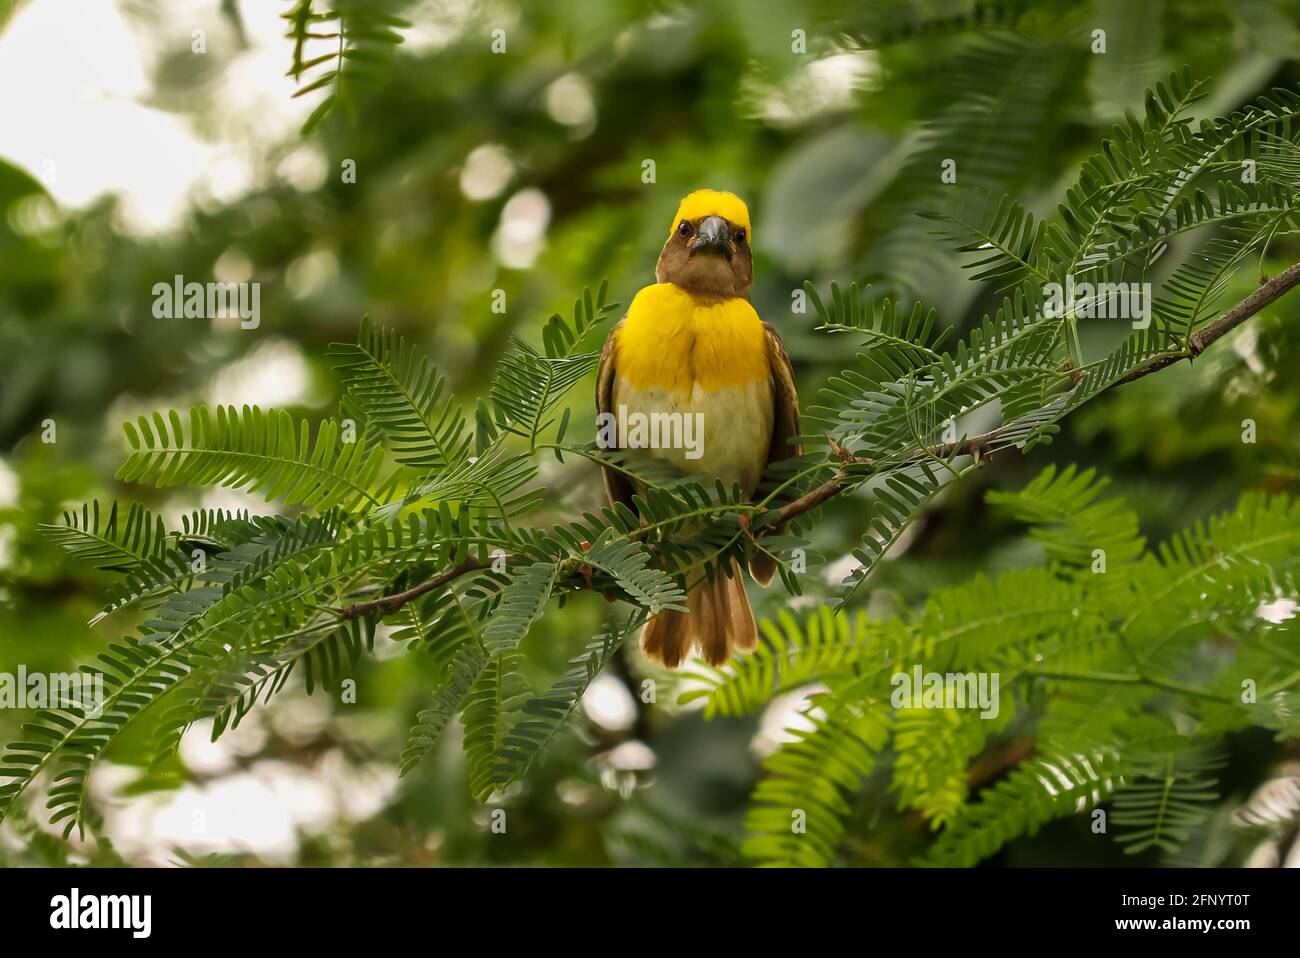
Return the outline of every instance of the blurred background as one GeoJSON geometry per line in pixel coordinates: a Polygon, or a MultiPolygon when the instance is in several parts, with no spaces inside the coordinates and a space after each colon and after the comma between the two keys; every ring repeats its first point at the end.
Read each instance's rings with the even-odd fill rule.
{"type": "MultiPolygon", "coordinates": [[[[870,296],[925,301],[962,332],[993,306],[996,290],[970,281],[918,212],[945,201],[940,162],[960,154],[959,183],[1011,193],[1036,212],[1050,214],[1085,158],[1155,81],[1184,66],[1211,83],[1195,119],[1229,113],[1275,86],[1300,83],[1298,5],[1287,0],[1116,0],[1008,4],[721,0],[693,3],[575,0],[547,3],[394,0],[369,4],[410,21],[401,39],[344,82],[347,94],[304,136],[301,130],[328,90],[297,96],[286,0],[0,0],[0,672],[71,670],[135,624],[115,617],[89,627],[108,579],[68,558],[36,528],[92,496],[144,501],[170,515],[213,505],[272,512],[271,505],[223,491],[148,490],[115,484],[126,417],[198,403],[253,403],[329,417],[339,396],[326,345],[353,337],[364,313],[420,344],[468,403],[484,392],[510,333],[535,341],[544,319],[605,278],[622,304],[647,282],[680,196],[703,185],[740,193],[754,214],[755,306],[785,336],[806,405],[846,357],[844,341],[812,333],[813,315],[792,312],[792,294],[805,280],[871,283],[870,296]],[[152,287],[179,274],[189,281],[260,282],[261,322],[155,318],[152,287]],[[1106,30],[1106,53],[1089,49],[1097,28],[1106,30]]],[[[705,721],[661,685],[653,706],[637,697],[648,667],[631,647],[589,691],[574,730],[506,801],[509,839],[487,829],[489,811],[469,798],[456,728],[424,766],[399,781],[395,761],[429,687],[421,658],[384,633],[359,668],[356,704],[290,690],[215,744],[195,728],[169,767],[144,775],[129,736],[114,749],[92,783],[102,826],[89,841],[64,844],[46,832],[38,803],[0,827],[0,864],[737,864],[748,793],[798,699],[780,701],[758,719],[705,721]]],[[[1056,442],[1025,457],[1004,456],[938,501],[883,566],[865,603],[879,615],[922,600],[932,587],[1037,560],[1036,548],[982,505],[987,488],[1017,488],[1049,462],[1098,467],[1138,509],[1149,542],[1229,505],[1248,487],[1295,491],[1300,473],[1300,298],[1289,296],[1206,356],[1110,394],[1070,419],[1056,442]],[[1258,422],[1258,443],[1242,445],[1242,419],[1258,422]]],[[[924,844],[925,823],[894,811],[897,798],[868,782],[845,855],[849,864],[901,865],[924,844]]],[[[1132,863],[1111,843],[1090,842],[1085,822],[1065,821],[1006,848],[995,865],[1132,863]]],[[[596,629],[600,608],[578,601],[544,618],[524,646],[540,668],[559,668],[596,629]]],[[[864,517],[850,499],[831,505],[816,532],[823,557],[800,607],[845,575],[864,517]]],[[[545,520],[601,503],[594,467],[548,464],[545,520]]],[[[1259,769],[1279,756],[1264,734],[1235,743],[1234,768],[1259,769]]],[[[1300,258],[1295,237],[1278,237],[1257,269],[1268,276],[1300,258]]],[[[1084,350],[1103,351],[1126,324],[1083,324],[1084,350]]],[[[584,388],[568,435],[594,431],[584,388]]],[[[760,617],[790,603],[777,589],[753,596],[760,617]]],[[[13,740],[25,713],[0,709],[0,742],[13,740]]],[[[1225,299],[1240,299],[1256,280],[1247,274],[1225,299]]]]}

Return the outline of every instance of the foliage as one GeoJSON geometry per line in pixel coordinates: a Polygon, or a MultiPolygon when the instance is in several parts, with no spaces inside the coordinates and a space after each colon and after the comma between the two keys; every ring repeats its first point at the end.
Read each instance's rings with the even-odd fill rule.
{"type": "Polygon", "coordinates": [[[1175,851],[1212,811],[1224,734],[1265,724],[1296,683],[1296,630],[1292,621],[1276,624],[1257,614],[1261,603],[1280,593],[1294,596],[1300,563],[1300,502],[1246,494],[1236,508],[1148,553],[1142,549],[1133,515],[1117,498],[1095,502],[1105,484],[1092,473],[1049,468],[1019,494],[988,497],[1030,522],[1033,538],[1047,541],[1046,564],[937,590],[917,612],[882,621],[860,619],[852,629],[824,610],[764,631],[769,641],[759,652],[722,670],[692,674],[693,692],[714,715],[758,710],[793,685],[822,687],[801,709],[813,725],[775,751],[751,800],[749,855],[770,864],[826,864],[834,860],[851,801],[886,751],[900,808],[918,810],[940,833],[923,859],[934,864],[971,865],[1051,821],[1113,800],[1113,836],[1133,855],[1152,847],[1175,851]],[[895,679],[920,665],[927,672],[999,675],[1000,707],[992,717],[971,709],[890,707],[895,679]],[[1034,741],[1033,753],[996,784],[974,792],[973,761],[1012,734],[1034,741]],[[1053,552],[1052,543],[1086,532],[1111,545],[1104,570],[1086,556],[1053,552]],[[1237,655],[1225,656],[1205,643],[1213,635],[1231,639],[1237,655]],[[807,812],[807,833],[791,833],[791,811],[807,812]]]}
{"type": "MultiPolygon", "coordinates": [[[[593,836],[628,785],[601,763],[613,737],[579,717],[580,741],[565,734],[598,667],[632,687],[648,673],[632,652],[636,616],[676,602],[684,585],[755,546],[739,523],[833,479],[842,490],[784,535],[758,539],[781,557],[785,595],[753,593],[766,640],[757,653],[691,693],[715,717],[690,777],[670,769],[701,716],[640,704],[635,729],[663,765],[637,782],[689,818],[739,830],[754,771],[764,776],[750,803],[748,856],[759,862],[975,862],[1041,826],[1064,845],[1061,817],[1099,802],[1142,859],[1200,843],[1217,800],[1255,787],[1251,762],[1214,768],[1216,742],[1252,750],[1245,724],[1295,736],[1292,693],[1273,691],[1246,714],[1186,690],[1236,697],[1244,677],[1277,687],[1295,626],[1264,627],[1247,606],[1269,575],[1291,596],[1288,565],[1263,551],[1234,564],[1230,595],[1169,587],[1169,562],[1210,570],[1218,541],[1251,534],[1241,489],[1294,490],[1296,332],[1289,300],[1257,316],[1239,340],[1093,402],[1111,384],[1160,357],[1189,357],[1189,335],[1295,255],[1294,19],[1285,3],[794,3],[788,16],[807,28],[810,56],[791,57],[786,29],[741,0],[669,12],[637,3],[536,5],[509,12],[510,56],[488,52],[496,7],[402,38],[415,4],[286,3],[298,91],[324,100],[307,121],[311,142],[257,147],[268,170],[288,151],[357,159],[360,179],[306,190],[283,177],[219,208],[201,204],[166,241],[123,232],[116,200],[57,214],[38,180],[0,164],[0,309],[21,319],[2,330],[0,419],[23,490],[0,571],[6,651],[33,663],[104,654],[114,706],[100,721],[62,712],[34,716],[1,759],[0,799],[14,825],[20,788],[48,768],[59,825],[96,829],[84,786],[104,755],[144,769],[138,791],[177,775],[179,736],[206,719],[218,735],[352,676],[365,681],[358,725],[415,724],[406,747],[386,736],[369,753],[403,757],[402,797],[359,837],[408,862],[428,847],[403,830],[448,836],[437,852],[450,861],[619,860],[593,836]],[[595,291],[539,331],[528,324],[597,275],[624,297],[643,283],[679,193],[701,184],[738,190],[757,213],[755,305],[785,336],[804,392],[808,456],[770,474],[755,506],[716,485],[651,473],[637,514],[598,507],[587,383],[615,306],[595,291]],[[195,337],[193,325],[146,322],[138,291],[178,272],[205,276],[245,257],[262,286],[274,334],[300,342],[314,388],[281,410],[210,399],[209,383],[272,336],[195,337]],[[889,706],[887,676],[905,654],[926,664],[998,661],[1008,703],[996,722],[889,706]],[[1152,326],[1042,314],[1042,286],[1070,274],[1077,280],[1153,282],[1152,326]],[[799,741],[719,787],[769,701],[821,683],[804,708],[799,741]],[[535,269],[517,269],[494,254],[521,191],[545,193],[550,220],[535,269]],[[523,804],[544,826],[500,852],[453,795],[523,804]],[[473,570],[390,613],[337,614],[466,564],[473,570]],[[483,143],[509,158],[506,184],[486,199],[461,185],[483,143]],[[596,132],[551,109],[574,86],[589,93],[596,132]],[[586,818],[566,802],[595,767],[604,811],[586,818]],[[132,421],[124,493],[105,415],[132,421]],[[813,80],[849,60],[863,69],[841,100],[813,80]],[[1132,509],[1087,471],[1030,473],[1050,460],[1099,464],[1132,509]],[[198,497],[217,485],[276,501],[271,508],[198,497]],[[1030,644],[1061,677],[1016,673],[1030,644]],[[28,439],[48,414],[61,424],[57,448],[28,439]],[[333,261],[321,286],[274,281],[333,261]],[[579,597],[589,587],[631,602],[632,612],[579,597]],[[408,645],[404,659],[368,656],[390,636],[408,645]],[[789,832],[793,800],[810,813],[802,841],[789,832]],[[1153,712],[1160,728],[1120,723],[1123,710],[1153,712]],[[658,161],[657,187],[635,179],[643,156],[658,161]],[[1106,26],[1111,52],[1090,54],[1088,32],[1106,26]],[[1011,534],[990,515],[1029,522],[1029,542],[1011,534]],[[806,279],[813,315],[787,311],[806,279]],[[1243,416],[1259,422],[1259,446],[1239,441],[1243,416]],[[828,589],[817,557],[844,558],[828,589]],[[507,313],[486,308],[488,289],[509,293],[507,313]],[[1147,753],[1139,744],[1168,736],[1177,749],[1147,753]],[[959,179],[946,185],[936,173],[953,156],[959,179]],[[353,124],[319,122],[337,105],[353,124]],[[89,562],[62,563],[51,543],[89,562]]],[[[177,80],[177,59],[213,70],[235,55],[214,42],[208,57],[159,57],[158,98],[206,131],[221,109],[211,71],[177,80]]]]}
{"type": "Polygon", "coordinates": [[[293,6],[281,16],[288,22],[287,37],[293,40],[293,60],[288,74],[299,84],[295,98],[322,89],[330,91],[313,110],[302,127],[302,135],[308,135],[337,104],[355,117],[356,109],[351,87],[354,82],[374,82],[374,75],[384,63],[389,49],[404,39],[396,30],[411,26],[410,22],[385,11],[371,0],[330,0],[328,5],[307,0],[293,0],[293,6]],[[307,56],[308,45],[326,43],[335,46],[333,51],[307,56]]]}

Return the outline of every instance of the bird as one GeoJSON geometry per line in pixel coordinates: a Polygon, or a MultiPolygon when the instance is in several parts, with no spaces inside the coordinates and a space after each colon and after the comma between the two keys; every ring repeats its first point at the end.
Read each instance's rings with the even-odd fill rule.
{"type": "MultiPolygon", "coordinates": [[[[761,319],[751,303],[753,233],[747,204],[734,193],[702,188],[682,198],[655,267],[655,284],[641,288],[607,338],[598,363],[596,405],[605,421],[632,422],[662,414],[680,414],[703,427],[698,449],[648,448],[619,436],[613,446],[638,449],[634,455],[667,459],[688,475],[721,479],[729,489],[736,483],[750,500],[769,464],[799,455],[799,398],[789,357],[775,328],[761,319]]],[[[735,651],[750,652],[757,646],[757,629],[737,559],[729,558],[705,581],[689,582],[685,611],[663,610],[652,616],[642,628],[639,646],[648,657],[675,669],[695,650],[714,667],[726,663],[735,651]]],[[[635,508],[633,497],[643,491],[627,473],[604,465],[603,480],[608,502],[635,508]]],[[[749,564],[751,577],[761,586],[769,585],[777,568],[775,558],[756,549],[749,564]]]]}

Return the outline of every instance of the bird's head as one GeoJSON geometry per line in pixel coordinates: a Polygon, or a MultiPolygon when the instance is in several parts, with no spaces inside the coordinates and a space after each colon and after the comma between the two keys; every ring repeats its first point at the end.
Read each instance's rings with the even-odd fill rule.
{"type": "Polygon", "coordinates": [[[657,282],[669,282],[695,295],[708,298],[748,297],[752,281],[751,232],[749,213],[745,203],[732,193],[703,189],[691,193],[682,200],[656,267],[657,282]]]}

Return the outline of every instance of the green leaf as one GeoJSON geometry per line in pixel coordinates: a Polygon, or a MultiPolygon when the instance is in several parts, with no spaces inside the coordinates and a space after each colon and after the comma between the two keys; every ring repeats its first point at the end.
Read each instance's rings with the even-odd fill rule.
{"type": "Polygon", "coordinates": [[[470,769],[470,792],[478,801],[486,801],[502,783],[498,778],[501,768],[497,760],[506,737],[528,692],[527,684],[519,673],[520,656],[508,652],[492,656],[471,687],[465,701],[463,716],[465,727],[464,748],[470,769]]]}
{"type": "Polygon", "coordinates": [[[608,574],[632,601],[652,614],[669,609],[686,612],[686,593],[671,576],[661,570],[649,567],[650,555],[638,542],[617,538],[611,530],[607,530],[593,544],[583,558],[587,564],[608,574]]]}
{"type": "Polygon", "coordinates": [[[465,415],[438,369],[407,340],[366,320],[362,322],[356,343],[332,343],[329,355],[348,394],[389,440],[398,461],[425,472],[444,472],[467,464],[471,437],[467,431],[465,415]]]}
{"type": "Polygon", "coordinates": [[[616,620],[612,621],[607,631],[595,637],[582,653],[571,661],[571,667],[558,682],[542,695],[529,699],[522,708],[522,715],[501,742],[497,752],[497,765],[491,777],[497,788],[503,788],[520,779],[542,756],[554,738],[568,721],[592,681],[607,665],[632,632],[639,628],[644,620],[643,614],[638,613],[621,626],[616,620]]]}
{"type": "Polygon", "coordinates": [[[478,645],[466,643],[451,660],[448,680],[435,691],[432,705],[419,714],[417,723],[410,731],[407,743],[401,755],[399,774],[405,776],[432,750],[449,722],[463,707],[470,689],[489,661],[489,657],[478,645]]]}
{"type": "Polygon", "coordinates": [[[261,494],[269,501],[280,497],[288,505],[302,504],[322,511],[337,507],[351,510],[362,504],[378,504],[370,490],[379,473],[382,457],[380,450],[364,448],[362,444],[341,442],[337,422],[322,422],[313,444],[306,419],[295,424],[288,411],[219,405],[214,413],[201,405],[192,407],[188,429],[174,410],[166,420],[156,412],[152,418],[144,416],[124,426],[132,451],[115,476],[121,481],[163,486],[221,486],[261,494]]]}
{"type": "Polygon", "coordinates": [[[558,564],[554,562],[536,562],[516,573],[501,593],[500,603],[483,631],[483,645],[487,652],[494,656],[514,650],[543,612],[555,585],[558,573],[558,564]]]}

